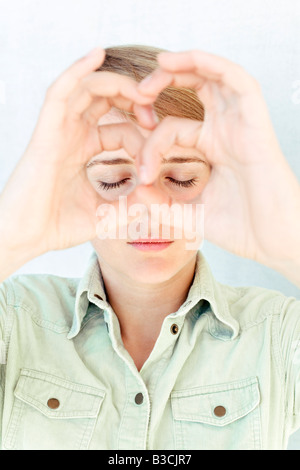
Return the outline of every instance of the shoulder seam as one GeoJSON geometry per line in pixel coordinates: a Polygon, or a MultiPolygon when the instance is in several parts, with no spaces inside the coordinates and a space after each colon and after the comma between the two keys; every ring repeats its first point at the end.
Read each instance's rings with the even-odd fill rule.
{"type": "Polygon", "coordinates": [[[245,331],[262,323],[266,321],[269,317],[276,316],[280,315],[280,311],[284,303],[286,298],[283,294],[279,294],[276,298],[277,299],[272,299],[271,305],[266,310],[265,314],[256,319],[254,319],[247,321],[243,324],[239,323],[240,329],[241,331],[245,331]]]}
{"type": "Polygon", "coordinates": [[[59,334],[68,332],[70,330],[70,326],[67,324],[58,324],[49,320],[45,320],[40,318],[32,312],[29,306],[28,306],[23,302],[17,301],[17,297],[12,279],[9,278],[10,289],[6,289],[6,293],[7,307],[14,310],[14,314],[12,314],[13,318],[15,313],[15,309],[23,309],[30,317],[35,324],[43,328],[45,328],[59,334]]]}
{"type": "MultiPolygon", "coordinates": [[[[12,330],[13,326],[15,313],[14,310],[13,305],[10,304],[8,298],[9,300],[9,286],[5,286],[6,306],[6,312],[4,324],[3,339],[4,344],[4,348],[5,350],[3,351],[5,356],[3,359],[4,364],[6,364],[7,360],[7,356],[10,343],[12,330]]],[[[11,284],[10,279],[9,280],[9,284],[11,284]]]]}

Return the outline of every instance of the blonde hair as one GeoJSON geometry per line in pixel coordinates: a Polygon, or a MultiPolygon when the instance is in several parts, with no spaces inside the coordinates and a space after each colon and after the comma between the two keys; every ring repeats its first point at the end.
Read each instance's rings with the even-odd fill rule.
{"type": "MultiPolygon", "coordinates": [[[[125,75],[139,82],[157,68],[158,64],[156,59],[158,54],[165,50],[160,48],[138,45],[126,45],[106,48],[106,57],[104,62],[98,71],[109,71],[125,75]]],[[[194,90],[186,88],[167,87],[158,97],[154,105],[157,116],[161,119],[169,115],[203,121],[204,119],[204,107],[194,90]]],[[[134,114],[119,110],[131,119],[135,120],[134,114]]]]}

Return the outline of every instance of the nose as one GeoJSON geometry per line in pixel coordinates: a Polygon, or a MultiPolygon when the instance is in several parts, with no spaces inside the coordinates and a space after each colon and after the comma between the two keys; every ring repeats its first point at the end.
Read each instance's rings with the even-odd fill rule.
{"type": "Polygon", "coordinates": [[[139,184],[135,189],[131,195],[132,202],[144,204],[148,206],[151,204],[166,204],[171,205],[171,198],[160,188],[156,184],[147,185],[139,184]],[[134,197],[134,202],[133,200],[134,197]]]}
{"type": "Polygon", "coordinates": [[[166,206],[171,207],[172,201],[170,197],[157,185],[155,183],[150,185],[138,185],[128,198],[128,212],[136,204],[140,207],[137,213],[132,214],[133,220],[133,226],[135,230],[137,226],[137,236],[130,231],[128,231],[131,239],[140,238],[163,238],[168,239],[172,238],[172,224],[171,219],[169,220],[169,214],[166,206]],[[141,211],[140,206],[144,209],[141,211]]]}

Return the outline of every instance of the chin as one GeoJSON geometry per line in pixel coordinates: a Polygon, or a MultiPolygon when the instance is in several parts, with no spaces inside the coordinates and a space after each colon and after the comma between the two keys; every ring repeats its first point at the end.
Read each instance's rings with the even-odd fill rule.
{"type": "Polygon", "coordinates": [[[182,267],[180,263],[173,258],[163,258],[153,255],[136,263],[130,262],[129,267],[127,270],[127,274],[138,283],[142,282],[146,284],[157,284],[162,283],[172,278],[180,269],[182,267]]]}
{"type": "Polygon", "coordinates": [[[118,243],[116,240],[111,243],[92,243],[100,259],[108,266],[111,273],[114,272],[119,275],[125,276],[138,284],[161,284],[171,279],[183,269],[196,255],[196,251],[190,251],[185,249],[184,241],[177,240],[172,246],[164,250],[157,252],[146,252],[118,243]]]}
{"type": "Polygon", "coordinates": [[[128,257],[128,263],[126,263],[126,274],[138,283],[153,284],[158,284],[169,280],[180,272],[191,260],[195,258],[197,252],[183,250],[183,246],[179,245],[168,252],[166,251],[159,253],[132,253],[130,257],[128,257]]]}

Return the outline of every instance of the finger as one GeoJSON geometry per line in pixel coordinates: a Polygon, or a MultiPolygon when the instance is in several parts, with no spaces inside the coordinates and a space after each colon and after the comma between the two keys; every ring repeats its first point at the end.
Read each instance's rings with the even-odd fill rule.
{"type": "Polygon", "coordinates": [[[98,71],[90,74],[82,79],[79,86],[69,98],[69,106],[72,111],[77,114],[80,114],[86,110],[93,100],[94,98],[105,97],[117,97],[117,96],[125,98],[133,103],[136,103],[141,105],[148,104],[144,96],[137,91],[137,83],[129,77],[112,72],[105,71],[101,72],[98,71]]]}
{"type": "Polygon", "coordinates": [[[170,150],[173,146],[177,146],[189,148],[194,148],[202,151],[201,144],[201,133],[203,126],[203,122],[199,121],[168,116],[163,120],[151,134],[146,141],[141,152],[138,156],[138,165],[141,170],[140,175],[141,179],[144,184],[151,184],[157,178],[161,162],[163,158],[170,150]]]}
{"type": "Polygon", "coordinates": [[[142,105],[134,104],[134,113],[137,118],[139,124],[143,127],[147,129],[152,130],[156,127],[159,122],[159,119],[152,105],[142,105]]]}
{"type": "Polygon", "coordinates": [[[104,71],[97,71],[84,78],[81,83],[83,89],[88,89],[93,96],[116,96],[118,95],[123,96],[141,105],[145,104],[145,99],[143,95],[139,93],[137,86],[139,86],[137,82],[131,78],[114,72],[104,71]]]}
{"type": "Polygon", "coordinates": [[[92,51],[86,56],[78,60],[73,64],[57,78],[53,84],[48,88],[47,93],[48,97],[52,99],[65,101],[71,94],[78,85],[81,80],[93,71],[103,64],[105,56],[105,50],[101,48],[97,48],[92,51]]]}
{"type": "Polygon", "coordinates": [[[174,73],[166,71],[161,68],[157,68],[153,73],[148,76],[142,81],[139,83],[138,88],[141,93],[150,98],[149,101],[154,102],[160,92],[161,93],[166,87],[181,87],[195,89],[197,90],[201,88],[206,81],[204,78],[199,76],[194,73],[182,72],[174,73]]]}
{"type": "Polygon", "coordinates": [[[134,124],[129,122],[122,123],[102,125],[98,127],[98,131],[100,146],[100,153],[104,151],[109,151],[123,149],[134,159],[136,159],[136,157],[140,152],[145,141],[145,139],[134,124]]]}
{"type": "Polygon", "coordinates": [[[184,72],[194,72],[206,79],[214,81],[225,85],[238,94],[244,94],[249,92],[254,87],[258,85],[255,79],[240,65],[229,60],[229,59],[205,52],[206,51],[193,50],[193,51],[174,53],[161,53],[158,59],[159,64],[164,70],[184,72]]]}
{"type": "Polygon", "coordinates": [[[185,72],[173,73],[167,72],[160,68],[158,68],[139,85],[139,91],[149,98],[149,103],[154,103],[161,92],[169,87],[173,87],[189,89],[194,89],[197,93],[198,97],[206,112],[213,107],[210,94],[207,90],[203,90],[203,86],[207,84],[207,79],[199,76],[194,73],[183,73],[185,72]]]}
{"type": "MultiPolygon", "coordinates": [[[[152,130],[158,124],[158,119],[152,106],[153,105],[141,106],[133,103],[127,100],[127,103],[124,99],[116,98],[107,99],[101,98],[96,98],[85,112],[82,114],[82,118],[87,122],[93,127],[97,125],[101,117],[108,113],[112,107],[117,108],[121,110],[127,110],[128,114],[128,120],[134,115],[139,124],[146,129],[152,130]]],[[[120,110],[120,115],[126,119],[126,117],[122,115],[120,110]]]]}
{"type": "Polygon", "coordinates": [[[90,122],[96,119],[98,114],[98,119],[101,117],[97,110],[105,109],[107,113],[109,109],[108,104],[117,107],[128,112],[136,113],[138,119],[143,126],[147,128],[151,128],[155,127],[157,120],[152,106],[147,105],[143,107],[144,102],[146,102],[145,97],[137,91],[137,83],[130,78],[122,75],[110,72],[96,72],[83,79],[80,85],[69,99],[69,108],[72,114],[79,119],[83,113],[91,116],[90,122]],[[99,101],[100,97],[104,98],[104,102],[102,106],[99,101]],[[105,97],[110,99],[105,101],[105,97]]]}
{"type": "Polygon", "coordinates": [[[108,99],[99,98],[95,98],[92,102],[90,106],[81,114],[77,114],[77,119],[82,119],[92,126],[94,127],[98,125],[98,122],[101,117],[110,111],[111,107],[111,106],[108,99]]]}
{"type": "MultiPolygon", "coordinates": [[[[202,51],[192,51],[175,53],[171,52],[166,52],[159,54],[157,59],[161,69],[174,75],[182,73],[195,74],[203,79],[210,80],[225,85],[238,94],[244,94],[249,92],[257,83],[255,79],[239,65],[227,59],[202,51]]],[[[149,80],[146,84],[149,91],[151,81],[149,80]]],[[[139,89],[142,90],[143,85],[140,85],[139,89]]],[[[179,85],[175,82],[177,87],[179,85]]]]}

